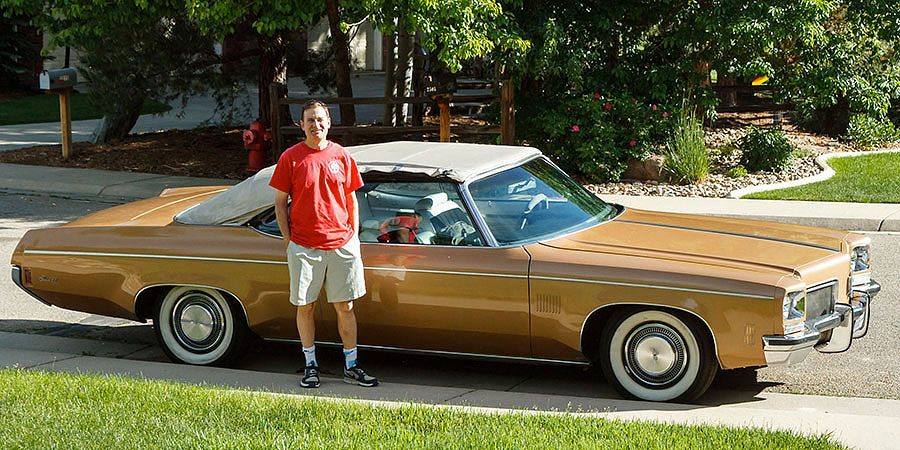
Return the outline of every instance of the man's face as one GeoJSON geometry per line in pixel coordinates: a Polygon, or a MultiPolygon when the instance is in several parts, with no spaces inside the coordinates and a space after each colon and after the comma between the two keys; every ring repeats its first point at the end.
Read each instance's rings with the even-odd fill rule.
{"type": "Polygon", "coordinates": [[[308,109],[304,112],[301,127],[305,133],[307,139],[316,141],[326,139],[328,131],[330,127],[330,120],[326,111],[321,105],[308,109]]]}

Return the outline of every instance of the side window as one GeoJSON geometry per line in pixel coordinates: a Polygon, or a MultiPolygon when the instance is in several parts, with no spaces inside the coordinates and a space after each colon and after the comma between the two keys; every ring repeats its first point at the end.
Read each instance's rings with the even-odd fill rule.
{"type": "Polygon", "coordinates": [[[278,226],[274,209],[274,207],[272,207],[259,214],[248,222],[249,226],[265,234],[280,238],[282,237],[281,232],[278,226]]]}
{"type": "Polygon", "coordinates": [[[369,182],[356,193],[360,208],[360,238],[361,242],[408,243],[462,246],[483,246],[485,241],[476,228],[468,212],[464,207],[455,184],[440,182],[369,182]]]}

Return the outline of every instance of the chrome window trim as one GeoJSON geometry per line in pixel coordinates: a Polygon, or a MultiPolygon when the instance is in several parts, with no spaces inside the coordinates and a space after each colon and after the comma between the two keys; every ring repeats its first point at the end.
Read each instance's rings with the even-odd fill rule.
{"type": "MultiPolygon", "coordinates": [[[[234,294],[228,290],[223,288],[205,285],[201,285],[177,283],[159,283],[156,284],[145,286],[136,293],[134,298],[132,311],[136,314],[137,312],[137,300],[144,291],[151,288],[168,286],[175,287],[180,287],[203,288],[216,290],[224,292],[232,296],[238,303],[242,310],[244,319],[248,329],[250,328],[249,317],[245,307],[240,297],[234,294]]],[[[155,320],[152,316],[151,320],[155,320]]]]}
{"type": "MultiPolygon", "coordinates": [[[[528,363],[556,364],[561,365],[590,366],[590,362],[535,358],[473,353],[420,349],[413,349],[401,347],[384,346],[376,345],[358,344],[358,347],[373,350],[379,350],[414,354],[444,356],[499,360],[528,363]]],[[[267,341],[293,343],[300,343],[299,338],[295,339],[283,338],[263,338],[267,341]]],[[[331,346],[339,346],[343,344],[329,341],[320,341],[316,340],[316,345],[331,346]]]]}
{"type": "MultiPolygon", "coordinates": [[[[708,322],[701,316],[695,312],[681,307],[642,302],[619,302],[612,303],[598,307],[593,310],[586,316],[581,326],[579,337],[579,351],[584,355],[583,340],[585,326],[591,316],[598,311],[605,308],[617,306],[646,306],[678,310],[689,314],[699,319],[707,328],[712,338],[713,344],[713,350],[718,363],[718,353],[717,338],[708,322]]],[[[721,369],[721,363],[719,365],[721,369]]]]}
{"type": "Polygon", "coordinates": [[[555,277],[535,275],[531,275],[530,278],[533,279],[556,281],[579,282],[593,284],[599,284],[619,286],[632,287],[648,288],[688,292],[711,294],[760,299],[773,300],[775,297],[753,294],[749,294],[733,292],[687,288],[683,288],[671,286],[637,283],[617,282],[600,280],[596,280],[573,278],[555,277]]]}

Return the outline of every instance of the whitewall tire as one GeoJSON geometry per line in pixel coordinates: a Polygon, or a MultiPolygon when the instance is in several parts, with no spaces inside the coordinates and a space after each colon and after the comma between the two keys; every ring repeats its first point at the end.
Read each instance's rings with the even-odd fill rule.
{"type": "Polygon", "coordinates": [[[626,397],[652,401],[692,401],[704,393],[712,382],[718,368],[712,347],[705,332],[697,328],[702,325],[696,320],[684,320],[673,312],[651,309],[636,310],[620,310],[612,316],[603,331],[601,339],[601,364],[605,377],[626,397]]]}
{"type": "Polygon", "coordinates": [[[179,362],[195,365],[226,365],[242,352],[247,335],[247,331],[242,313],[218,291],[210,288],[183,286],[175,286],[156,305],[154,313],[154,330],[162,348],[169,358],[179,362]]]}

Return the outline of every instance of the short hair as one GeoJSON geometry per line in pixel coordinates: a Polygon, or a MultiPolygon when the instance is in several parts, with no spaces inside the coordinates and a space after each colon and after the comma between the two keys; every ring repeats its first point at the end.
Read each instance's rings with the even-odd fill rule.
{"type": "Polygon", "coordinates": [[[331,119],[329,110],[327,106],[324,102],[314,99],[306,102],[303,106],[301,113],[301,120],[304,120],[305,111],[318,107],[322,107],[326,112],[326,116],[329,120],[331,119]]]}

